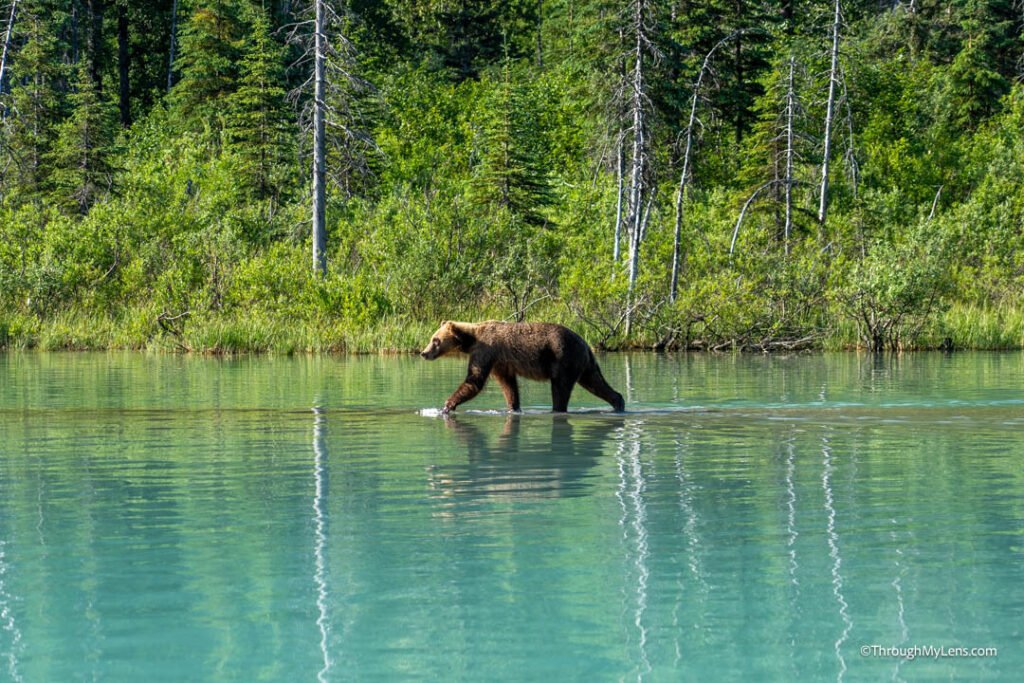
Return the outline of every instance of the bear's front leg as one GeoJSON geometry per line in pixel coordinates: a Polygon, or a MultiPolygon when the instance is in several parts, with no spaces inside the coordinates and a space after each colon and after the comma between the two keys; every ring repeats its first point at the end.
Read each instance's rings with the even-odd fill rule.
{"type": "Polygon", "coordinates": [[[445,403],[442,414],[447,414],[454,410],[463,403],[472,399],[483,389],[490,371],[490,367],[482,366],[471,362],[467,376],[463,383],[455,390],[445,403]]]}

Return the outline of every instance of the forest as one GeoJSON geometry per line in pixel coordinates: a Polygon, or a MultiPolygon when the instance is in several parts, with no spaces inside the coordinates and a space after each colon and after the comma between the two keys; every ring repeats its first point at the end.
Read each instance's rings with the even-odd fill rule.
{"type": "Polygon", "coordinates": [[[568,324],[601,349],[639,348],[780,351],[803,349],[1024,349],[1024,1],[1009,0],[0,0],[0,349],[146,349],[206,352],[404,351],[420,347],[442,319],[548,320],[568,324]]]}

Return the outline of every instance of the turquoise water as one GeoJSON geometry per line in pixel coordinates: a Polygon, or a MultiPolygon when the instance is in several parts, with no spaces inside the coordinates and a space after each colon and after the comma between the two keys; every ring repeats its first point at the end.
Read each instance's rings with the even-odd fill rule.
{"type": "Polygon", "coordinates": [[[1024,356],[1017,354],[753,357],[622,355],[601,357],[605,376],[627,397],[629,414],[614,416],[583,391],[575,395],[568,417],[545,414],[546,386],[524,385],[524,414],[508,417],[498,388],[490,387],[449,422],[431,415],[462,377],[461,363],[401,357],[213,359],[135,354],[0,354],[0,681],[676,680],[1018,680],[1024,665],[1024,356]],[[902,658],[873,655],[871,647],[996,647],[995,656],[902,658]]]}

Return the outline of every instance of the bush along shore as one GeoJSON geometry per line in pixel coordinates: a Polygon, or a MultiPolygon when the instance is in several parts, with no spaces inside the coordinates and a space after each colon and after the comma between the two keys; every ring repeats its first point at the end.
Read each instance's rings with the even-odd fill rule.
{"type": "Polygon", "coordinates": [[[143,349],[198,353],[405,352],[420,348],[441,320],[546,320],[570,325],[599,349],[790,351],[808,349],[1024,349],[1024,87],[1018,81],[1024,23],[1012,2],[977,2],[673,3],[660,0],[442,3],[419,0],[273,2],[128,0],[103,13],[102,4],[19,0],[0,16],[0,349],[143,349]]]}

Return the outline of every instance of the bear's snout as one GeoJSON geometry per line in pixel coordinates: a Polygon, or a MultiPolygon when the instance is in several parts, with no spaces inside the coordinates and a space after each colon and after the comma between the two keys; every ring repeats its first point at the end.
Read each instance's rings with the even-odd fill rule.
{"type": "Polygon", "coordinates": [[[439,356],[441,350],[439,341],[436,338],[431,340],[431,341],[420,353],[421,357],[427,360],[433,360],[439,356]]]}

